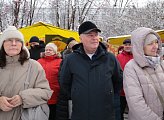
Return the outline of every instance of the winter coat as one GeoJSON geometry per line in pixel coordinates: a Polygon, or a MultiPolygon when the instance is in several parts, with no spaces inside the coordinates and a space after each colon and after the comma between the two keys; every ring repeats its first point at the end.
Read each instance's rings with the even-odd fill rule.
{"type": "Polygon", "coordinates": [[[126,65],[124,71],[124,89],[129,109],[129,111],[128,120],[162,120],[163,114],[163,108],[156,91],[153,84],[152,83],[152,79],[156,85],[158,89],[158,90],[163,97],[164,99],[164,63],[161,59],[161,63],[155,67],[155,68],[150,65],[145,57],[143,49],[143,44],[146,37],[149,33],[155,34],[158,38],[158,43],[159,47],[158,50],[158,54],[161,55],[161,42],[158,35],[151,29],[142,27],[136,30],[132,33],[132,37],[131,39],[133,48],[132,51],[134,59],[130,60],[126,65]]]}
{"type": "Polygon", "coordinates": [[[35,46],[30,48],[29,50],[30,54],[30,58],[36,60],[40,59],[40,57],[41,53],[45,51],[45,49],[43,45],[37,45],[35,46]]]}
{"type": "MultiPolygon", "coordinates": [[[[133,57],[132,53],[127,52],[125,51],[121,51],[123,52],[117,55],[117,59],[119,62],[122,69],[123,71],[124,69],[124,68],[127,62],[133,58],[133,57]]],[[[126,96],[125,95],[123,88],[122,88],[120,92],[121,97],[122,96],[126,96]]]]}
{"type": "MultiPolygon", "coordinates": [[[[85,53],[82,44],[78,44],[73,47],[74,51],[74,52],[69,54],[63,61],[61,68],[61,70],[59,76],[59,80],[62,92],[68,97],[64,97],[67,98],[71,97],[73,106],[72,112],[72,116],[71,120],[115,120],[114,105],[114,92],[118,93],[120,91],[121,85],[122,75],[122,71],[118,63],[118,62],[113,54],[107,52],[105,46],[101,44],[99,46],[92,60],[85,53]]],[[[57,118],[57,120],[65,120],[67,119],[62,118],[63,116],[60,118],[57,118]]]]}
{"type": "Polygon", "coordinates": [[[45,74],[43,69],[39,63],[31,59],[25,61],[23,65],[21,65],[18,61],[19,56],[16,56],[12,57],[6,56],[7,62],[6,66],[2,69],[1,67],[0,72],[0,77],[1,75],[0,82],[0,96],[5,96],[10,98],[14,96],[15,95],[20,95],[22,99],[23,103],[23,104],[17,107],[12,109],[11,111],[5,112],[1,110],[0,111],[0,120],[20,120],[21,113],[21,109],[24,108],[28,108],[32,107],[45,103],[47,103],[48,99],[50,99],[52,92],[50,89],[48,82],[46,79],[45,74]],[[31,65],[30,72],[30,73],[29,80],[30,78],[29,84],[29,88],[24,90],[24,83],[26,79],[29,67],[29,60],[31,65]]]}
{"type": "Polygon", "coordinates": [[[57,102],[59,91],[60,87],[59,89],[58,77],[58,73],[60,65],[62,59],[58,58],[55,54],[55,57],[54,55],[52,56],[46,56],[38,60],[38,61],[42,66],[45,71],[47,80],[49,81],[49,83],[51,90],[53,90],[54,91],[52,95],[50,101],[49,99],[48,104],[56,104],[57,102]]]}

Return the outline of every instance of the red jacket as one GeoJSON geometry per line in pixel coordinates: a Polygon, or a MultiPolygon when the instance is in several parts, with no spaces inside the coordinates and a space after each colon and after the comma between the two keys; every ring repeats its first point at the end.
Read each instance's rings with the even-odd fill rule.
{"type": "Polygon", "coordinates": [[[49,101],[48,100],[48,104],[56,104],[57,102],[57,100],[59,92],[60,87],[59,86],[58,79],[58,75],[60,64],[62,60],[63,59],[58,58],[55,54],[55,56],[46,56],[38,60],[38,61],[42,66],[45,71],[47,80],[49,81],[49,84],[52,91],[53,89],[53,93],[49,101]]]}
{"type": "MultiPolygon", "coordinates": [[[[122,69],[123,71],[126,64],[129,60],[133,59],[133,55],[131,53],[124,51],[122,53],[117,55],[117,58],[119,62],[122,69]]],[[[120,93],[121,96],[125,96],[125,94],[123,88],[122,89],[120,93]]]]}

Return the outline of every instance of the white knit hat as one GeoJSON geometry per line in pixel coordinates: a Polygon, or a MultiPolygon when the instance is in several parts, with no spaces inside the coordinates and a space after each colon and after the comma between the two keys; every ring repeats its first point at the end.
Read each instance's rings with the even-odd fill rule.
{"type": "Polygon", "coordinates": [[[29,52],[24,43],[24,37],[22,33],[18,30],[17,29],[15,26],[9,26],[8,28],[4,30],[0,38],[0,50],[2,46],[4,41],[10,38],[16,38],[20,39],[23,43],[23,48],[27,53],[29,58],[30,55],[29,52]]]}
{"type": "Polygon", "coordinates": [[[57,54],[57,46],[53,43],[49,43],[45,46],[47,47],[51,47],[54,51],[55,54],[57,54]]]}

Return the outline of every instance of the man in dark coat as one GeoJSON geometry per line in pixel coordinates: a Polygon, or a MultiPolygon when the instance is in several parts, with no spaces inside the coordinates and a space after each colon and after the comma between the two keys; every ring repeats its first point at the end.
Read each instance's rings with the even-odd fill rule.
{"type": "MultiPolygon", "coordinates": [[[[73,48],[73,52],[68,55],[63,61],[60,72],[59,76],[59,80],[61,91],[64,95],[63,100],[71,97],[73,106],[71,120],[115,120],[114,103],[114,94],[119,92],[122,85],[121,83],[122,79],[122,71],[114,55],[108,52],[107,52],[106,48],[103,44],[99,42],[98,32],[101,32],[94,23],[89,21],[85,21],[87,22],[82,23],[79,28],[79,32],[81,43],[74,46],[73,48]]],[[[67,120],[62,118],[60,119],[67,120]]]]}
{"type": "Polygon", "coordinates": [[[30,54],[30,58],[36,60],[38,60],[40,58],[41,54],[41,53],[45,51],[45,46],[42,44],[40,44],[40,41],[38,37],[36,36],[32,36],[34,37],[31,37],[29,42],[30,44],[30,49],[29,50],[30,54]]]}

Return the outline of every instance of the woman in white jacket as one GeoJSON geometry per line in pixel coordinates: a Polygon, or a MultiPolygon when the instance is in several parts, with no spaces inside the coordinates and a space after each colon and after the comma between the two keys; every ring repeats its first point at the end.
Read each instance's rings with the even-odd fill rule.
{"type": "Polygon", "coordinates": [[[142,27],[133,31],[131,35],[132,49],[132,51],[134,59],[130,60],[126,65],[124,71],[124,89],[129,109],[129,113],[128,118],[130,120],[162,120],[163,118],[163,107],[161,102],[161,98],[158,96],[162,96],[162,100],[164,97],[164,64],[161,58],[162,46],[159,35],[153,30],[149,28],[142,27]]]}
{"type": "Polygon", "coordinates": [[[21,112],[23,108],[29,108],[46,103],[47,103],[48,99],[50,99],[52,93],[49,86],[48,82],[46,79],[44,71],[40,64],[36,61],[31,59],[29,59],[29,54],[28,50],[24,45],[24,39],[22,33],[17,30],[14,26],[9,26],[2,34],[0,40],[0,120],[21,120],[21,112]],[[26,78],[30,79],[29,80],[29,84],[27,89],[24,89],[26,78]],[[31,66],[30,68],[29,70],[29,66],[31,66]]]}

